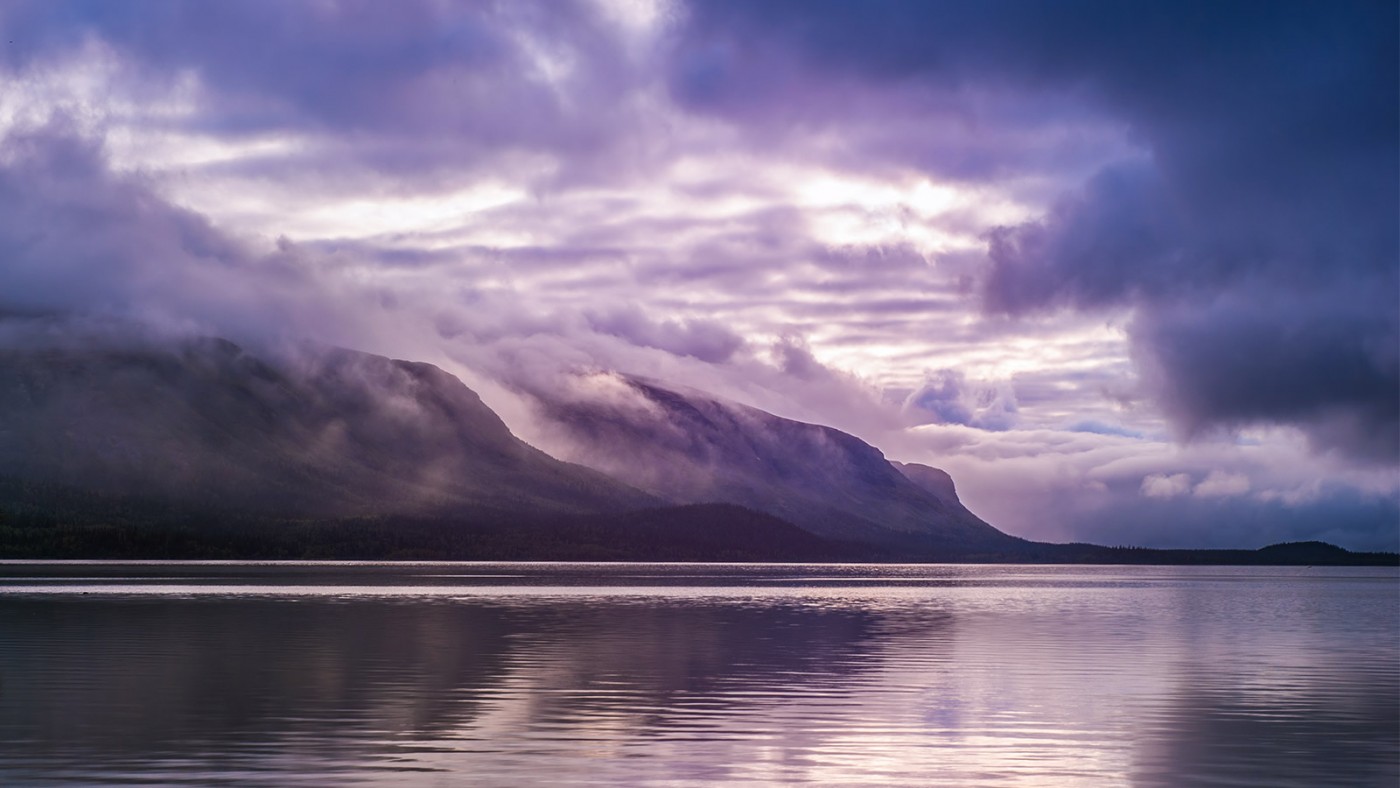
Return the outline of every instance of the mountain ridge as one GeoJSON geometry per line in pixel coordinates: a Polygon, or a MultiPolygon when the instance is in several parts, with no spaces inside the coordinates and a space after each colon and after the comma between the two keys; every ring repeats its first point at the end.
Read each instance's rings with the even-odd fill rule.
{"type": "Polygon", "coordinates": [[[334,348],[272,364],[223,339],[198,338],[168,346],[148,345],[109,350],[49,349],[36,352],[0,350],[0,470],[18,478],[128,494],[310,516],[429,512],[462,506],[594,512],[653,506],[656,500],[587,468],[563,463],[524,443],[460,380],[433,366],[334,348]]]}
{"type": "Polygon", "coordinates": [[[617,412],[594,403],[554,402],[556,422],[631,464],[614,468],[592,456],[594,467],[557,459],[524,442],[465,384],[439,367],[337,348],[260,356],[224,339],[204,337],[90,344],[70,342],[0,347],[0,558],[427,558],[489,560],[912,560],[1153,563],[1397,563],[1394,554],[1356,554],[1328,545],[1273,546],[1260,551],[1160,551],[1035,543],[999,532],[966,509],[949,474],[929,466],[888,461],[877,448],[831,427],[794,421],[704,394],[617,375],[636,408],[617,412]]]}
{"type": "Polygon", "coordinates": [[[947,474],[924,465],[907,472],[868,443],[831,427],[792,420],[706,394],[667,386],[653,380],[601,372],[611,378],[610,396],[591,400],[537,397],[542,414],[564,440],[564,458],[592,467],[673,503],[725,502],[741,505],[787,519],[814,533],[831,538],[856,538],[889,548],[954,556],[1017,548],[1024,540],[1002,533],[975,516],[958,500],[950,481],[927,487],[909,476],[947,474]]]}

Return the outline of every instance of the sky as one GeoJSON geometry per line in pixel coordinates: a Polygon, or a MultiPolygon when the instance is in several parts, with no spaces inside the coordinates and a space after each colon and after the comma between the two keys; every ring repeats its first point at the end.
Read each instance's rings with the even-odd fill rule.
{"type": "Polygon", "coordinates": [[[1400,19],[1394,2],[894,2],[613,0],[476,2],[224,2],[0,0],[0,314],[108,315],[259,344],[308,339],[435,363],[464,378],[523,437],[551,450],[528,396],[611,370],[695,387],[784,416],[840,427],[880,447],[890,458],[947,468],[969,507],[1002,530],[1035,539],[1149,546],[1247,547],[1317,538],[1355,549],[1400,549],[1400,19]]]}

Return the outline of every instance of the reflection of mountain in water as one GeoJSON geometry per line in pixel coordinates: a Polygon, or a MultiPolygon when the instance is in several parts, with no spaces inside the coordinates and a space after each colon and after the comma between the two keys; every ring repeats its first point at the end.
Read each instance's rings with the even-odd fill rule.
{"type": "Polygon", "coordinates": [[[602,605],[586,600],[524,605],[496,602],[357,601],[220,598],[169,600],[8,598],[0,602],[0,666],[4,703],[0,705],[0,739],[44,742],[43,756],[98,765],[104,759],[153,758],[203,742],[242,742],[256,751],[259,743],[289,736],[327,755],[348,740],[397,734],[432,738],[475,725],[487,706],[520,725],[587,726],[598,719],[623,716],[634,729],[667,723],[668,711],[702,706],[722,716],[744,708],[746,695],[800,684],[839,685],[864,666],[876,618],[860,609],[654,601],[602,605]]]}
{"type": "Polygon", "coordinates": [[[542,719],[586,723],[589,719],[642,709],[646,712],[632,721],[638,731],[677,722],[677,714],[685,714],[688,722],[698,710],[720,719],[743,711],[743,707],[793,693],[800,685],[819,692],[836,691],[873,664],[878,617],[858,608],[830,608],[794,603],[756,605],[650,601],[612,604],[602,610],[592,605],[568,606],[550,613],[548,622],[523,638],[516,662],[532,679],[532,714],[542,719]]]}
{"type": "Polygon", "coordinates": [[[1394,785],[1400,777],[1400,671],[1394,575],[1381,570],[1330,570],[1299,577],[1262,569],[1135,570],[1076,567],[613,566],[337,567],[193,566],[154,578],[85,577],[111,568],[80,564],[0,584],[0,784],[26,785],[57,777],[76,784],[241,782],[261,785],[375,783],[514,785],[540,774],[565,784],[859,784],[863,785],[1128,784],[1394,785]]]}
{"type": "Polygon", "coordinates": [[[29,676],[23,686],[7,680],[0,724],[8,737],[33,736],[73,757],[146,757],[194,742],[233,739],[252,743],[265,738],[310,733],[308,743],[362,735],[369,731],[419,731],[445,727],[473,713],[477,700],[457,691],[489,685],[501,677],[510,628],[495,612],[479,608],[385,603],[344,604],[261,599],[139,600],[9,599],[0,604],[0,627],[8,636],[0,651],[0,677],[29,676]]]}

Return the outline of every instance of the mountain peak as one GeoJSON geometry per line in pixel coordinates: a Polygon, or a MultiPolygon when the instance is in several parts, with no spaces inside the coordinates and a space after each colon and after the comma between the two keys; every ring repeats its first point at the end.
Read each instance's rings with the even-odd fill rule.
{"type": "Polygon", "coordinates": [[[953,504],[960,504],[953,479],[950,474],[939,468],[916,463],[906,463],[891,461],[892,465],[913,482],[946,503],[953,504]]]}

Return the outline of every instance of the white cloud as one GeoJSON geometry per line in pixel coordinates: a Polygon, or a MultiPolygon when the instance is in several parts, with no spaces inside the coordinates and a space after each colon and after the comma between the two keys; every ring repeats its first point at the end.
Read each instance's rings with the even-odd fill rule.
{"type": "Polygon", "coordinates": [[[1140,488],[1142,495],[1152,498],[1170,498],[1185,494],[1191,490],[1191,478],[1189,474],[1181,473],[1172,475],[1162,474],[1154,474],[1144,478],[1140,488]]]}
{"type": "Polygon", "coordinates": [[[1214,470],[1194,488],[1192,494],[1197,497],[1203,498],[1236,496],[1245,494],[1250,490],[1251,484],[1248,476],[1241,473],[1232,473],[1218,470],[1214,470]]]}

